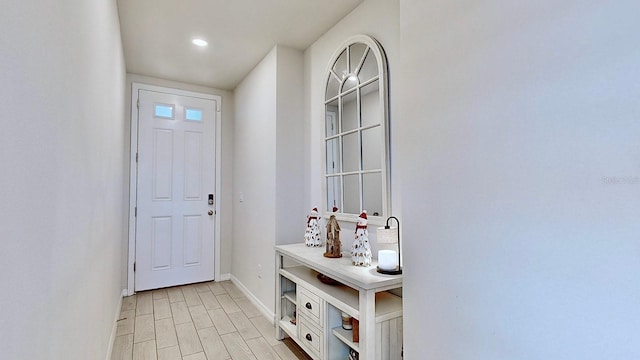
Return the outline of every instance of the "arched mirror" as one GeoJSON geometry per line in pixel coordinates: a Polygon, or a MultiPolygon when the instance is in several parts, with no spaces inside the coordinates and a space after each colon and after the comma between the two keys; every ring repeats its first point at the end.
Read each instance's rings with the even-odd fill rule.
{"type": "Polygon", "coordinates": [[[387,63],[383,49],[375,39],[365,35],[358,35],[351,38],[335,53],[328,66],[325,88],[325,169],[324,173],[325,213],[333,213],[334,207],[338,209],[336,215],[339,220],[355,221],[362,210],[367,210],[370,221],[379,222],[389,214],[388,127],[387,63]]]}

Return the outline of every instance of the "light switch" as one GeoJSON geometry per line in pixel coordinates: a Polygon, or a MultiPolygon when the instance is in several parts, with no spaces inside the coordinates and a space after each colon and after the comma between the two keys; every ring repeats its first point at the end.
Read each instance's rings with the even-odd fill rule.
{"type": "Polygon", "coordinates": [[[240,202],[244,202],[244,196],[243,192],[240,192],[239,195],[239,200],[240,202]]]}

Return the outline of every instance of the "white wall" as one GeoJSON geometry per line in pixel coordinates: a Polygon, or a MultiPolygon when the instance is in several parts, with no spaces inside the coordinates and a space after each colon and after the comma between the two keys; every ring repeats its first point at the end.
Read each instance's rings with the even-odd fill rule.
{"type": "MultiPolygon", "coordinates": [[[[302,150],[301,118],[302,52],[280,46],[276,46],[235,89],[235,112],[233,178],[233,229],[232,274],[262,305],[263,311],[273,313],[275,304],[274,282],[275,253],[273,248],[276,244],[291,242],[288,238],[293,232],[298,219],[292,216],[302,210],[302,150]],[[242,192],[244,201],[239,200],[242,192]]],[[[304,225],[301,226],[300,240],[304,233],[304,225]]],[[[303,225],[304,215],[299,216],[303,225]]]]}
{"type": "Polygon", "coordinates": [[[304,122],[303,118],[304,58],[301,51],[283,46],[277,46],[277,62],[276,153],[276,214],[275,244],[284,244],[297,243],[303,241],[307,213],[311,210],[306,207],[303,199],[304,193],[304,122]]]}
{"type": "Polygon", "coordinates": [[[640,46],[639,2],[635,1],[600,2],[558,1],[439,1],[401,0],[400,116],[396,125],[403,140],[397,157],[403,172],[404,253],[405,257],[405,358],[410,359],[637,359],[640,355],[640,200],[640,46]]]}
{"type": "Polygon", "coordinates": [[[126,159],[126,122],[123,116],[124,104],[125,70],[115,1],[107,0],[90,1],[67,0],[49,3],[30,1],[13,2],[3,8],[3,19],[0,24],[0,102],[2,125],[0,136],[0,185],[0,236],[1,240],[0,265],[2,295],[0,299],[0,346],[3,359],[105,359],[121,295],[121,250],[125,224],[123,220],[126,159]]]}
{"type": "MultiPolygon", "coordinates": [[[[309,47],[305,52],[305,126],[304,130],[306,146],[305,151],[305,200],[309,209],[317,206],[320,209],[325,200],[323,199],[322,178],[324,174],[322,164],[325,131],[324,106],[325,85],[328,66],[333,55],[350,36],[361,34],[370,35],[379,41],[386,53],[389,66],[390,120],[391,152],[391,210],[394,215],[400,217],[400,176],[395,167],[394,155],[400,140],[394,131],[399,98],[396,94],[399,90],[396,80],[402,71],[399,65],[400,60],[399,45],[399,0],[366,0],[309,47]]],[[[355,228],[355,223],[341,223],[343,235],[344,251],[349,251],[351,244],[350,237],[355,228]]],[[[373,253],[377,254],[375,240],[375,225],[369,225],[369,232],[373,253]]]]}
{"type": "MultiPolygon", "coordinates": [[[[215,195],[219,210],[216,216],[220,217],[220,271],[223,276],[228,276],[231,271],[232,225],[233,204],[232,200],[233,174],[233,133],[234,107],[234,97],[233,92],[219,89],[189,84],[129,73],[126,78],[126,107],[125,116],[130,124],[131,116],[131,91],[133,82],[177,89],[221,96],[222,109],[221,130],[221,144],[220,165],[221,169],[220,180],[221,193],[215,195]]],[[[122,256],[123,265],[128,263],[128,231],[124,236],[124,250],[122,256]]],[[[122,275],[123,289],[127,287],[127,267],[123,266],[122,275]]],[[[130,144],[127,144],[126,150],[127,164],[130,164],[130,144]]],[[[130,126],[128,125],[126,137],[130,140],[130,126]]],[[[129,171],[127,171],[127,184],[129,180],[129,171]]],[[[128,221],[128,208],[126,220],[128,221]]],[[[127,202],[129,201],[127,190],[127,202]]]]}

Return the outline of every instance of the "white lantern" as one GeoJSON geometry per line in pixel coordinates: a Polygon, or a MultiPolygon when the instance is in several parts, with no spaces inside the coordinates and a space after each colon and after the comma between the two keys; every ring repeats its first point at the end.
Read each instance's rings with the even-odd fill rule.
{"type": "Polygon", "coordinates": [[[398,244],[397,252],[394,250],[379,250],[378,255],[378,265],[377,270],[379,273],[395,275],[402,274],[402,269],[400,263],[400,237],[399,229],[400,225],[399,220],[395,217],[392,216],[387,219],[385,226],[377,228],[377,242],[380,244],[398,244]],[[390,227],[388,221],[393,218],[398,223],[398,227],[390,227]]]}

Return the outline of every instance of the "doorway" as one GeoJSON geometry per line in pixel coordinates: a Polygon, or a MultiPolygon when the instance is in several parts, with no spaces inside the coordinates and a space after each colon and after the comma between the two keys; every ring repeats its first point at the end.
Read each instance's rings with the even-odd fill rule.
{"type": "Polygon", "coordinates": [[[134,83],[132,89],[131,159],[128,294],[138,291],[213,280],[219,275],[219,225],[217,219],[217,196],[219,189],[219,163],[215,157],[218,149],[221,114],[220,96],[134,83]]]}

